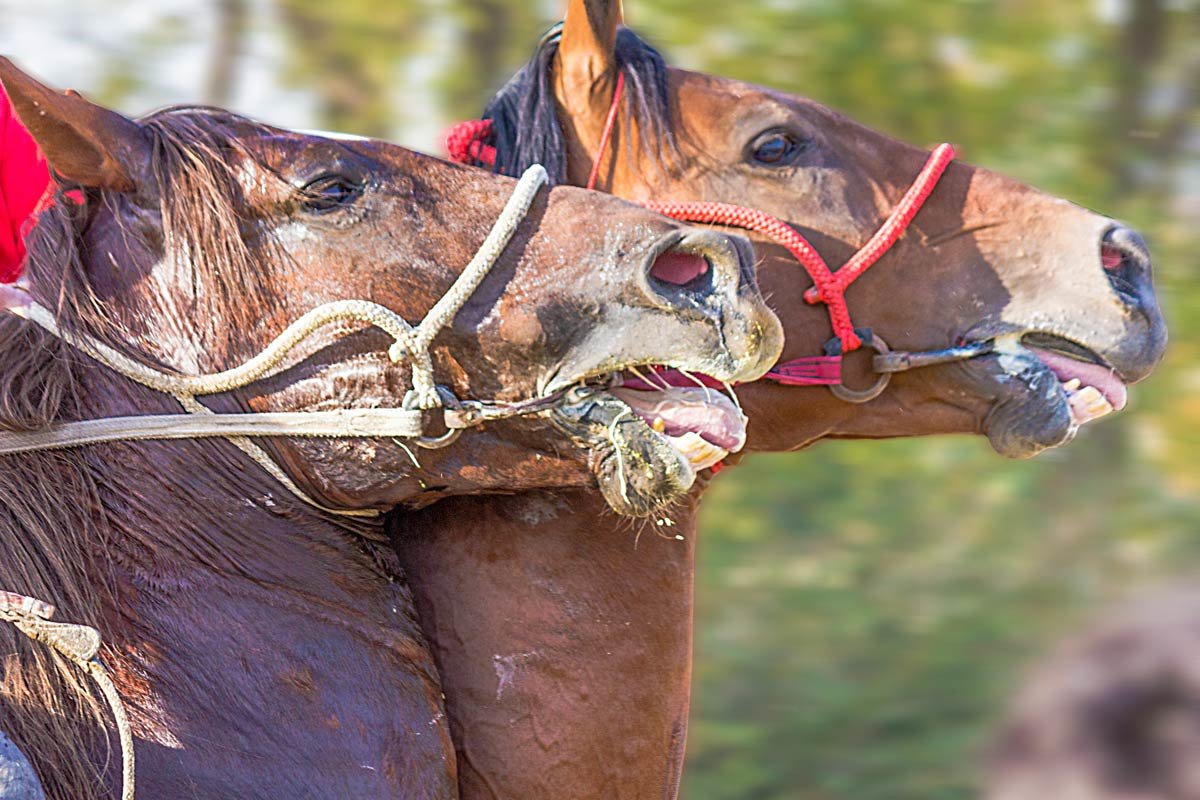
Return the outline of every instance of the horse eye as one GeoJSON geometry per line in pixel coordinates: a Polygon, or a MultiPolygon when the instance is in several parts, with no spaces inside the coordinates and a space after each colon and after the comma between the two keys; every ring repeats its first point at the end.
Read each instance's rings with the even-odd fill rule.
{"type": "Polygon", "coordinates": [[[318,178],[308,183],[301,190],[301,205],[304,211],[317,214],[329,212],[354,202],[362,193],[363,185],[339,174],[318,178]]]}
{"type": "Polygon", "coordinates": [[[784,131],[773,131],[762,135],[752,144],[750,155],[754,162],[769,166],[782,166],[791,164],[807,147],[807,141],[800,141],[793,135],[784,131]]]}

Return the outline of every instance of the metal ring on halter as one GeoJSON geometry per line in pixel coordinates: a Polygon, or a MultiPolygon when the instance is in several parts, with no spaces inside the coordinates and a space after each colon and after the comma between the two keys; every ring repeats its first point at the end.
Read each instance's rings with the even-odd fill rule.
{"type": "MultiPolygon", "coordinates": [[[[829,385],[829,389],[835,396],[844,401],[857,404],[865,403],[878,397],[890,383],[891,373],[885,372],[881,374],[871,386],[860,390],[852,389],[842,384],[829,385]]],[[[873,334],[869,342],[865,342],[864,346],[881,355],[890,352],[890,348],[879,335],[873,334]]]]}
{"type": "Polygon", "coordinates": [[[414,444],[422,449],[433,450],[444,448],[454,443],[462,434],[465,429],[461,428],[453,428],[448,430],[442,435],[435,437],[422,436],[422,437],[410,440],[414,444]]]}
{"type": "MultiPolygon", "coordinates": [[[[448,423],[446,432],[436,437],[424,436],[409,440],[418,447],[429,450],[442,449],[452,444],[461,436],[467,425],[450,426],[448,423]]],[[[458,409],[463,405],[449,388],[437,383],[435,387],[442,404],[443,415],[458,409]]],[[[409,403],[411,392],[405,397],[405,403],[409,403]]]]}

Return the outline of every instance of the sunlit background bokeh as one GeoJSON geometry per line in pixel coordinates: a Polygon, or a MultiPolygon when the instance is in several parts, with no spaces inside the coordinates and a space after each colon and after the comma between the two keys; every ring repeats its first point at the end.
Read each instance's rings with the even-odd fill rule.
{"type": "MultiPolygon", "coordinates": [[[[1200,282],[1200,1],[1187,0],[626,0],[627,20],[674,64],[749,80],[810,96],[915,144],[955,141],[967,158],[1132,223],[1149,238],[1172,331],[1172,346],[1162,370],[1134,391],[1129,411],[1086,430],[1072,446],[1025,463],[1005,463],[979,439],[830,443],[805,453],[759,458],[721,475],[705,503],[698,584],[697,682],[684,796],[688,800],[939,800],[975,796],[981,755],[1009,692],[1039,653],[1113,600],[1163,580],[1200,573],[1200,282]]],[[[221,104],[280,125],[378,134],[429,152],[440,152],[440,132],[452,121],[477,115],[487,97],[526,58],[543,30],[562,14],[562,0],[0,0],[0,49],[46,79],[136,114],[179,101],[221,104]]]]}

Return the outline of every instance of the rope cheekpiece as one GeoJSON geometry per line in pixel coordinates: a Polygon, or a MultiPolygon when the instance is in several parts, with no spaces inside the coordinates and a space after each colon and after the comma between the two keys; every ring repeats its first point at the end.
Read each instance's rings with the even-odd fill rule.
{"type": "Polygon", "coordinates": [[[122,800],[134,800],[135,774],[135,758],[131,726],[119,693],[98,655],[102,642],[100,633],[93,627],[50,621],[56,610],[54,606],[37,599],[0,590],[0,621],[8,622],[28,637],[53,649],[86,673],[98,684],[112,712],[120,743],[122,758],[122,800]]]}
{"type": "Polygon", "coordinates": [[[194,419],[171,415],[119,417],[56,424],[35,432],[0,432],[0,455],[39,450],[68,448],[101,442],[214,437],[226,438],[264,468],[298,498],[324,512],[347,516],[379,516],[374,509],[351,510],[326,508],[304,493],[250,436],[326,437],[331,438],[392,437],[413,439],[421,445],[425,412],[454,403],[444,411],[444,420],[451,433],[483,421],[545,410],[546,397],[510,404],[473,402],[459,403],[439,392],[434,376],[430,345],[474,292],[498,260],[548,177],[543,167],[535,164],[524,173],[495,224],[466,268],[416,327],[389,309],[365,300],[335,301],[315,308],[298,319],[256,356],[234,368],[210,375],[190,376],[164,372],[137,362],[90,336],[62,332],[50,310],[31,300],[9,304],[8,310],[27,319],[133,381],[175,398],[194,419]],[[324,412],[292,412],[216,414],[196,398],[236,390],[269,376],[287,366],[287,356],[316,331],[343,321],[363,322],[379,328],[395,339],[387,354],[393,362],[409,361],[412,372],[412,387],[400,408],[348,409],[324,412]]]}

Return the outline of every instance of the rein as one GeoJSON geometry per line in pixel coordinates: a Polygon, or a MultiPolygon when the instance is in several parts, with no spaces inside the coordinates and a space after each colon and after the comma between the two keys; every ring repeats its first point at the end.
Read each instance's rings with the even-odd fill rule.
{"type": "MultiPolygon", "coordinates": [[[[873,236],[834,272],[813,245],[791,225],[761,210],[726,203],[704,202],[649,201],[641,203],[645,208],[681,221],[729,226],[753,231],[788,249],[815,283],[803,295],[808,305],[825,304],[835,336],[826,343],[823,355],[798,358],[776,364],[763,378],[788,386],[826,385],[838,398],[855,403],[867,402],[883,392],[895,372],[973,358],[993,352],[991,342],[969,343],[934,351],[892,351],[884,340],[867,328],[854,328],[844,292],[898,242],[928,199],[956,154],[951,144],[944,143],[935,148],[907,191],[873,236]],[[873,351],[872,368],[880,377],[867,389],[851,389],[842,382],[843,356],[865,345],[873,351]]],[[[455,162],[496,167],[497,149],[485,141],[493,135],[492,120],[468,120],[452,127],[445,137],[446,151],[455,162]]],[[[625,82],[624,71],[618,71],[612,101],[586,187],[593,190],[616,122],[625,82]]]]}
{"type": "Polygon", "coordinates": [[[344,516],[377,517],[378,509],[327,509],[300,489],[251,437],[404,438],[425,449],[436,449],[452,443],[465,429],[487,421],[538,413],[559,403],[564,392],[515,403],[458,400],[449,390],[435,383],[430,347],[434,338],[453,318],[496,263],[548,177],[542,166],[533,164],[522,176],[501,214],[470,263],[416,327],[385,307],[365,300],[334,301],[315,308],[294,322],[259,354],[235,368],[209,375],[191,376],[157,370],[124,355],[89,335],[62,332],[51,312],[22,292],[10,291],[7,310],[34,323],[132,381],[175,398],[189,416],[177,414],[114,417],[58,423],[36,431],[0,433],[0,455],[83,446],[102,442],[197,438],[225,438],[247,454],[302,501],[324,512],[344,516]],[[346,320],[367,323],[383,330],[395,340],[386,353],[393,363],[410,362],[413,384],[399,408],[218,414],[196,398],[241,388],[278,372],[288,364],[287,355],[318,330],[346,320]],[[424,436],[426,412],[441,408],[446,432],[437,438],[424,436]]]}

